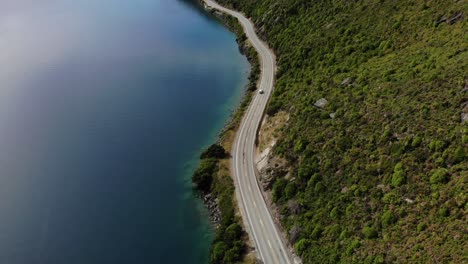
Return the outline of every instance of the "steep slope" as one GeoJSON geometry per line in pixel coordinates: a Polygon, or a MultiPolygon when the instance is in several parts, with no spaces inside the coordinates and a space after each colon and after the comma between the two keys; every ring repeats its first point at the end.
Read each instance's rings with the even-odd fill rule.
{"type": "Polygon", "coordinates": [[[467,1],[392,1],[388,0],[328,1],[220,0],[222,4],[243,12],[252,18],[263,37],[276,52],[279,67],[275,89],[266,114],[273,116],[279,111],[287,112],[290,118],[279,132],[280,136],[270,156],[285,159],[287,166],[273,173],[272,196],[275,203],[279,206],[283,225],[288,231],[290,239],[305,263],[374,263],[395,262],[462,263],[467,260],[467,199],[468,163],[465,155],[468,150],[468,101],[467,68],[468,64],[467,1]]]}

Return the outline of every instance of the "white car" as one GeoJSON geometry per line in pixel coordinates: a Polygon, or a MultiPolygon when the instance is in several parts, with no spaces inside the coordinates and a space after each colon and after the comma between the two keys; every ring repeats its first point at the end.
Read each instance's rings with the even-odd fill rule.
{"type": "Polygon", "coordinates": [[[259,91],[259,94],[264,94],[264,92],[261,88],[259,91]]]}

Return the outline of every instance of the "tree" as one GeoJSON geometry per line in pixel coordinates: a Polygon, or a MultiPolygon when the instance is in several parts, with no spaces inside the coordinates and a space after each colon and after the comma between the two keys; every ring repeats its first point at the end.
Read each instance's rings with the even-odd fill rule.
{"type": "Polygon", "coordinates": [[[213,159],[203,159],[200,164],[199,166],[194,173],[192,177],[192,181],[196,184],[198,190],[203,192],[206,193],[210,191],[212,182],[213,180],[213,173],[215,172],[217,164],[217,161],[213,159]]]}
{"type": "Polygon", "coordinates": [[[226,229],[225,234],[225,238],[223,238],[227,241],[229,241],[233,242],[241,238],[242,233],[242,229],[240,225],[236,223],[233,223],[226,229]]]}
{"type": "Polygon", "coordinates": [[[223,263],[223,260],[227,250],[228,250],[228,246],[222,241],[218,241],[213,247],[210,257],[210,262],[213,263],[223,263]]]}
{"type": "Polygon", "coordinates": [[[225,150],[221,145],[217,144],[213,144],[200,154],[200,158],[203,159],[211,158],[222,159],[226,157],[227,155],[226,151],[225,150]]]}

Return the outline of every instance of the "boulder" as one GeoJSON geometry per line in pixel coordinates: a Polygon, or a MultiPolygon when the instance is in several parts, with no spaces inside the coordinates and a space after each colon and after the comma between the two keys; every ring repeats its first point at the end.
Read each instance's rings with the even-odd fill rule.
{"type": "Polygon", "coordinates": [[[350,77],[349,77],[345,79],[344,79],[341,84],[342,86],[346,86],[352,84],[354,81],[354,79],[350,77]]]}
{"type": "Polygon", "coordinates": [[[468,113],[462,113],[461,116],[461,122],[463,123],[468,122],[468,113]]]}
{"type": "Polygon", "coordinates": [[[322,98],[318,100],[313,104],[317,107],[320,108],[324,108],[325,106],[328,102],[325,98],[322,98]]]}

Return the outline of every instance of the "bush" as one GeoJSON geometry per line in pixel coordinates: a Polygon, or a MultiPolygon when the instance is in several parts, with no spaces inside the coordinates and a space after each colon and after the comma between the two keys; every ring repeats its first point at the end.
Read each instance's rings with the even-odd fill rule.
{"type": "Polygon", "coordinates": [[[392,211],[389,210],[385,212],[384,213],[382,216],[382,225],[383,227],[387,227],[396,222],[397,219],[392,211]]]}
{"type": "Polygon", "coordinates": [[[366,226],[366,227],[363,228],[362,232],[364,236],[368,239],[372,239],[377,237],[378,235],[378,233],[376,229],[375,228],[366,226]]]}
{"type": "Polygon", "coordinates": [[[361,244],[359,240],[354,240],[347,248],[346,250],[346,254],[351,255],[355,250],[356,249],[359,247],[360,247],[361,244]]]}
{"type": "Polygon", "coordinates": [[[303,239],[305,238],[299,240],[299,241],[295,243],[294,248],[296,252],[299,256],[301,256],[305,250],[309,248],[311,243],[310,242],[308,239],[303,239]]]}
{"type": "Polygon", "coordinates": [[[318,226],[317,224],[311,234],[311,238],[315,240],[317,240],[322,235],[323,229],[321,225],[319,223],[318,226]]]}
{"type": "Polygon", "coordinates": [[[340,214],[338,207],[334,207],[331,211],[330,213],[330,217],[335,220],[337,220],[339,218],[340,214]]]}
{"type": "Polygon", "coordinates": [[[210,263],[223,263],[223,260],[227,250],[228,250],[228,246],[223,242],[221,241],[214,244],[210,257],[210,263]]]}
{"type": "Polygon", "coordinates": [[[389,204],[397,204],[399,201],[400,200],[397,195],[393,192],[389,192],[384,195],[382,199],[383,202],[389,204]]]}
{"type": "Polygon", "coordinates": [[[419,232],[423,231],[427,228],[427,224],[425,223],[419,223],[417,227],[417,231],[419,232]]]}
{"type": "Polygon", "coordinates": [[[277,178],[273,185],[272,194],[273,201],[277,202],[278,201],[283,197],[284,191],[286,186],[288,182],[283,178],[277,178]]]}
{"type": "Polygon", "coordinates": [[[286,185],[285,190],[285,198],[288,199],[293,198],[296,193],[297,188],[295,183],[294,182],[290,182],[286,185]]]}
{"type": "Polygon", "coordinates": [[[441,151],[445,146],[445,142],[444,142],[440,140],[434,140],[430,142],[429,147],[432,151],[437,152],[441,151]]]}
{"type": "Polygon", "coordinates": [[[242,229],[240,225],[236,223],[232,223],[225,231],[225,238],[223,238],[227,241],[231,241],[233,242],[240,239],[242,235],[242,229]]]}
{"type": "Polygon", "coordinates": [[[450,215],[450,211],[447,207],[443,207],[439,209],[438,213],[440,217],[448,217],[450,215]]]}
{"type": "Polygon", "coordinates": [[[454,163],[458,163],[464,161],[466,156],[464,148],[461,146],[459,146],[455,151],[453,157],[454,163]]]}
{"type": "Polygon", "coordinates": [[[433,171],[431,176],[430,179],[430,183],[433,184],[439,184],[446,183],[448,180],[448,172],[447,170],[443,168],[440,168],[433,171]]]}
{"type": "Polygon", "coordinates": [[[392,176],[392,184],[394,187],[398,187],[402,185],[406,180],[405,173],[402,171],[395,171],[392,176]]]}
{"type": "Polygon", "coordinates": [[[422,137],[418,136],[417,136],[413,138],[411,145],[412,148],[415,148],[420,146],[422,142],[422,137]]]}

